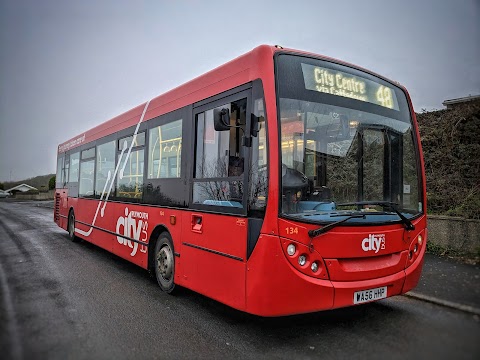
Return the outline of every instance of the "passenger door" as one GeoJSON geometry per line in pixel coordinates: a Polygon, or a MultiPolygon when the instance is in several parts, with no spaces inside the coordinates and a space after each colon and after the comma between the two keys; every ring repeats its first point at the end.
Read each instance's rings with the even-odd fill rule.
{"type": "Polygon", "coordinates": [[[243,136],[248,127],[247,121],[250,117],[250,90],[245,90],[234,95],[194,108],[195,139],[193,165],[193,177],[190,206],[194,211],[186,213],[182,223],[187,227],[183,232],[181,261],[184,271],[184,279],[188,287],[237,308],[245,308],[245,274],[247,247],[247,226],[246,209],[248,184],[249,148],[243,145],[243,136]],[[214,118],[222,111],[229,113],[231,129],[217,132],[214,127],[214,118]]]}

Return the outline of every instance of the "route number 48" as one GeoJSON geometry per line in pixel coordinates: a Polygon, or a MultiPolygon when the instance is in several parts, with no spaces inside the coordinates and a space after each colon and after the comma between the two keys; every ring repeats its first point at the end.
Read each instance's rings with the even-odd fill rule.
{"type": "Polygon", "coordinates": [[[390,88],[384,86],[380,86],[376,94],[377,101],[380,102],[382,106],[389,108],[393,108],[393,100],[392,93],[390,88]]]}

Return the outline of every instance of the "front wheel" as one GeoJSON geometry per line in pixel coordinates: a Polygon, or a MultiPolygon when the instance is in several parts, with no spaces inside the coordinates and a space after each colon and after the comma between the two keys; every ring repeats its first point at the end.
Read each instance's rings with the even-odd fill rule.
{"type": "Polygon", "coordinates": [[[79,242],[80,240],[75,234],[75,218],[74,211],[72,210],[69,215],[68,222],[68,233],[69,237],[72,242],[79,242]]]}
{"type": "Polygon", "coordinates": [[[159,285],[164,292],[171,293],[174,291],[175,287],[174,279],[175,269],[175,261],[173,247],[173,243],[170,234],[166,232],[160,234],[155,246],[154,261],[154,265],[156,278],[159,285]]]}

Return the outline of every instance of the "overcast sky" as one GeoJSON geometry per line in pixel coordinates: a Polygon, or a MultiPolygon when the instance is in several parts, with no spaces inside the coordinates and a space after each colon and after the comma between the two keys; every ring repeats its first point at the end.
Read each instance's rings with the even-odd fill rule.
{"type": "Polygon", "coordinates": [[[252,49],[260,44],[276,44],[331,56],[369,69],[401,83],[409,90],[416,111],[442,109],[444,100],[480,93],[480,0],[404,0],[400,1],[370,0],[333,1],[283,0],[202,1],[38,0],[0,0],[0,181],[18,180],[55,172],[56,152],[58,144],[252,49]]]}

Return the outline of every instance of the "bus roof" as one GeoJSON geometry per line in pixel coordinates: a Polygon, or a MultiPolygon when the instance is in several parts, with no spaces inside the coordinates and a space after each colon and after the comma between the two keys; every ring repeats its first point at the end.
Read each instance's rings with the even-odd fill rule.
{"type": "MultiPolygon", "coordinates": [[[[273,53],[278,49],[273,46],[262,45],[194,79],[152,99],[145,114],[144,121],[151,119],[207,98],[214,95],[256,79],[271,76],[273,81],[273,53]]],[[[121,130],[128,128],[137,124],[145,107],[146,102],[134,108],[107,121],[59,145],[57,152],[61,153],[81,145],[98,139],[121,130]]]]}
{"type": "MultiPolygon", "coordinates": [[[[213,96],[217,94],[260,78],[264,83],[264,87],[269,87],[270,91],[274,91],[274,72],[273,57],[274,53],[279,51],[304,55],[320,58],[353,67],[370,73],[381,78],[385,78],[370,71],[332,58],[299,50],[284,48],[280,46],[260,45],[252,50],[202,75],[167,92],[152,99],[149,104],[143,122],[213,96]]],[[[61,153],[119,131],[136,125],[140,119],[147,101],[89,130],[66,141],[58,146],[58,153],[61,153]]],[[[399,84],[386,79],[391,82],[399,84]]]]}

